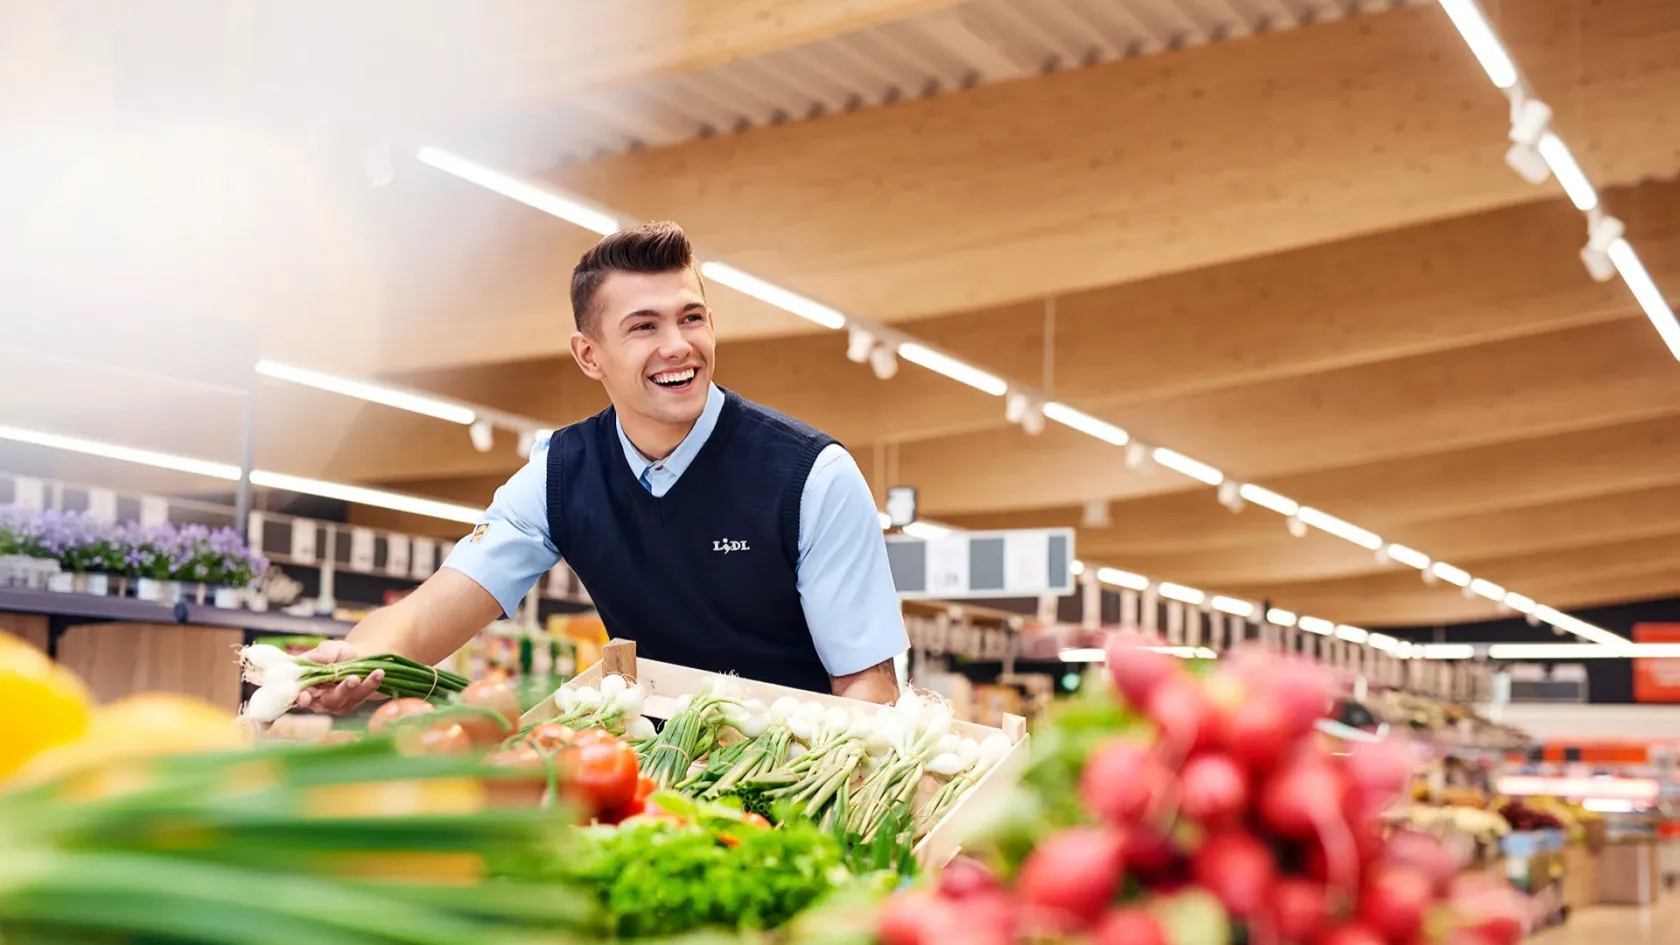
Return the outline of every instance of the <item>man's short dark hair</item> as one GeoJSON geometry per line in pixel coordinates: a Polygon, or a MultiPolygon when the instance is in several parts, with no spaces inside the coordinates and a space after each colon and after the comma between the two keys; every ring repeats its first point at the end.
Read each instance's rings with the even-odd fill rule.
{"type": "Polygon", "coordinates": [[[596,310],[595,299],[602,284],[611,272],[623,272],[655,274],[672,272],[695,267],[693,247],[681,227],[674,222],[658,221],[619,230],[605,237],[581,257],[573,272],[570,291],[573,314],[578,330],[593,336],[598,326],[600,313],[596,310]]]}

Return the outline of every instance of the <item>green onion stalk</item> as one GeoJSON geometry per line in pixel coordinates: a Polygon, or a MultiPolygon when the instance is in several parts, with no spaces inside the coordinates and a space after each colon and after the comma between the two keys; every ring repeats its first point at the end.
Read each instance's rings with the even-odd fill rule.
{"type": "Polygon", "coordinates": [[[454,945],[599,939],[603,919],[591,895],[549,879],[554,858],[568,855],[571,819],[540,810],[491,808],[477,780],[513,775],[464,756],[403,756],[390,738],[338,745],[271,745],[251,751],[204,754],[111,763],[95,762],[44,782],[0,793],[0,939],[11,944],[141,940],[156,945],[251,945],[279,941],[359,945],[454,945]]]}
{"type": "Polygon", "coordinates": [[[757,738],[741,742],[719,752],[714,752],[714,756],[732,753],[715,777],[710,776],[717,766],[710,765],[702,775],[706,782],[698,793],[704,799],[715,800],[732,791],[737,785],[771,773],[785,763],[792,740],[792,732],[786,728],[777,726],[767,730],[757,738]]]}
{"type": "Polygon", "coordinates": [[[304,690],[321,685],[332,684],[352,676],[363,680],[376,671],[383,674],[377,691],[395,698],[418,698],[441,703],[467,687],[469,681],[466,677],[394,654],[380,654],[337,663],[320,663],[293,656],[270,644],[256,644],[240,649],[240,662],[244,678],[258,687],[244,708],[244,715],[259,722],[272,722],[295,706],[298,697],[304,690]]]}
{"type": "Polygon", "coordinates": [[[663,788],[671,788],[689,779],[694,763],[715,749],[729,709],[740,705],[726,676],[719,679],[692,697],[686,696],[677,699],[677,710],[656,736],[643,742],[639,754],[641,773],[663,788]]]}
{"type": "Polygon", "coordinates": [[[641,717],[646,697],[640,688],[627,682],[624,677],[614,674],[602,678],[599,687],[565,685],[555,692],[554,699],[558,714],[549,720],[576,729],[603,728],[637,742],[654,736],[652,723],[641,717]]]}

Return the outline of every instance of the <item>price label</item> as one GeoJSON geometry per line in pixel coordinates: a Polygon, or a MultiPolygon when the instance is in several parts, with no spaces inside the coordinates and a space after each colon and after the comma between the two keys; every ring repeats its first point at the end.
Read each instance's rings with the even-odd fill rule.
{"type": "Polygon", "coordinates": [[[117,515],[117,498],[114,492],[108,489],[95,488],[89,490],[87,515],[91,518],[103,522],[115,522],[117,515]]]}
{"type": "MultiPolygon", "coordinates": [[[[139,524],[145,528],[157,527],[167,522],[169,514],[169,504],[165,498],[153,496],[142,496],[140,502],[139,524]]],[[[253,546],[260,545],[260,529],[250,531],[253,546]]],[[[253,521],[261,522],[259,517],[253,512],[253,521]]]]}
{"type": "Polygon", "coordinates": [[[45,504],[45,489],[42,480],[29,477],[19,477],[15,480],[14,489],[14,503],[25,510],[30,511],[43,511],[45,504]]]}
{"type": "Polygon", "coordinates": [[[423,580],[429,577],[436,569],[436,543],[432,538],[416,537],[412,541],[412,557],[410,575],[414,580],[423,580]]]}
{"type": "Polygon", "coordinates": [[[309,564],[316,562],[317,551],[318,528],[314,523],[301,520],[293,520],[291,531],[291,547],[290,556],[296,563],[309,564]]]}
{"type": "Polygon", "coordinates": [[[1004,541],[1005,590],[1035,593],[1050,585],[1049,562],[1049,533],[1040,531],[1007,534],[1004,541]]]}
{"type": "Polygon", "coordinates": [[[410,540],[408,536],[392,534],[387,537],[387,561],[385,569],[388,574],[405,577],[409,575],[410,564],[410,540]]]}
{"type": "Polygon", "coordinates": [[[951,536],[931,539],[926,544],[927,589],[930,595],[965,593],[969,589],[970,573],[969,543],[966,537],[951,536]]]}
{"type": "Polygon", "coordinates": [[[374,569],[376,536],[371,530],[363,528],[352,528],[350,538],[350,556],[349,565],[352,569],[360,571],[370,571],[374,569]]]}

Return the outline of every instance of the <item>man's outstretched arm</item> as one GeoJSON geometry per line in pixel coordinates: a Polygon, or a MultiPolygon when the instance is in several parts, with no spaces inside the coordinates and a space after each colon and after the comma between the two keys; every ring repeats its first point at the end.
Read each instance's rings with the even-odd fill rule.
{"type": "MultiPolygon", "coordinates": [[[[337,663],[357,656],[391,652],[431,665],[446,659],[482,629],[504,614],[511,614],[536,580],[559,561],[559,555],[548,533],[546,486],[546,444],[542,444],[520,470],[498,490],[485,518],[450,553],[442,568],[402,601],[370,613],[344,640],[322,644],[309,658],[337,663]]],[[[378,679],[343,681],[335,687],[321,687],[300,697],[299,705],[344,713],[375,693],[378,679]]]]}
{"type": "Polygon", "coordinates": [[[909,647],[900,601],[894,585],[878,515],[870,489],[854,459],[836,444],[820,453],[808,477],[802,503],[799,544],[798,583],[802,606],[816,649],[829,674],[833,693],[879,703],[895,702],[899,692],[893,660],[909,647]]]}
{"type": "Polygon", "coordinates": [[[830,676],[833,694],[863,701],[884,704],[894,703],[898,698],[899,692],[894,661],[889,659],[861,672],[842,676],[830,676]]]}

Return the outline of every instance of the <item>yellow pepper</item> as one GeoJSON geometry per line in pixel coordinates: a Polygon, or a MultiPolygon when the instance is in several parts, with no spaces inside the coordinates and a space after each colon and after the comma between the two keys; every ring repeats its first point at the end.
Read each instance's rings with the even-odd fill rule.
{"type": "Polygon", "coordinates": [[[73,741],[81,737],[88,728],[92,698],[84,683],[72,672],[53,662],[38,649],[15,637],[0,633],[0,782],[10,777],[41,752],[73,741]]]}

